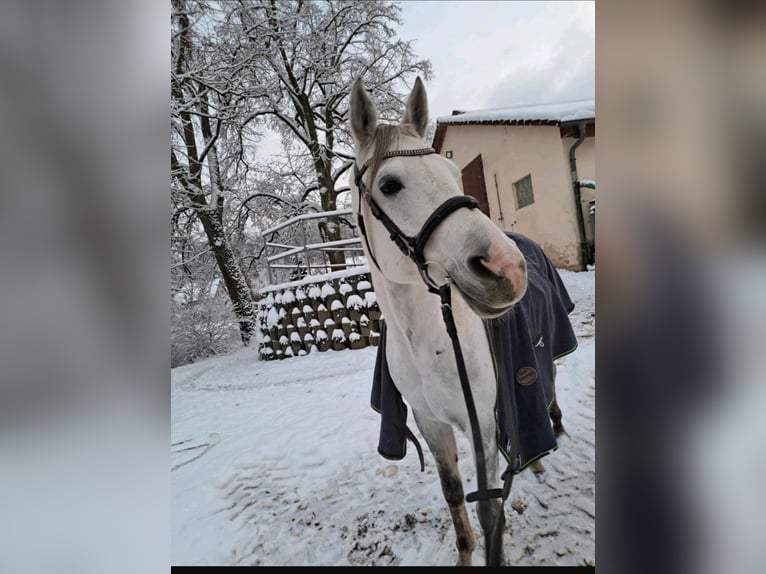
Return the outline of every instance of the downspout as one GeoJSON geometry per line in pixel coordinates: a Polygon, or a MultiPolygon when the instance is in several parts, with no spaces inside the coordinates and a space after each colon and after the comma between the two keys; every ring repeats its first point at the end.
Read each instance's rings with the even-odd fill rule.
{"type": "Polygon", "coordinates": [[[576,163],[575,151],[585,139],[587,122],[582,121],[578,125],[578,138],[574,144],[570,147],[569,154],[570,170],[572,185],[574,193],[576,212],[578,225],[579,243],[579,249],[583,268],[585,268],[589,262],[584,217],[582,211],[580,186],[579,185],[576,163]]]}
{"type": "Polygon", "coordinates": [[[505,229],[504,221],[504,217],[502,208],[502,204],[499,192],[499,188],[497,179],[497,175],[498,174],[494,173],[494,180],[499,209],[499,220],[501,223],[501,229],[505,229]]]}

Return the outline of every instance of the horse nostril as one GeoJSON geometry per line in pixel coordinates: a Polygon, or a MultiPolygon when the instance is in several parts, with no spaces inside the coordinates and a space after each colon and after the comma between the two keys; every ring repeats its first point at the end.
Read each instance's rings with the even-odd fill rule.
{"type": "Polygon", "coordinates": [[[486,258],[482,256],[475,256],[469,258],[467,262],[468,266],[472,273],[480,277],[486,278],[497,279],[503,278],[504,276],[501,269],[493,269],[486,258]]]}

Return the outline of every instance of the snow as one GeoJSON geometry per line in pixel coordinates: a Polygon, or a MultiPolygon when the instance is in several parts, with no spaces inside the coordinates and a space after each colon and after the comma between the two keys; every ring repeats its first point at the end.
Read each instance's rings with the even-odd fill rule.
{"type": "Polygon", "coordinates": [[[369,281],[363,280],[358,282],[357,286],[357,290],[359,291],[368,290],[372,288],[371,284],[369,281]]]}
{"type": "Polygon", "coordinates": [[[266,286],[261,289],[261,293],[267,293],[282,289],[308,285],[324,281],[329,281],[362,275],[369,274],[369,265],[365,264],[349,268],[324,274],[316,275],[310,275],[302,279],[285,283],[266,286]]]}
{"type": "Polygon", "coordinates": [[[364,294],[365,300],[367,307],[373,307],[377,305],[377,300],[376,295],[373,291],[369,291],[364,294]]]}
{"type": "Polygon", "coordinates": [[[365,306],[364,300],[358,295],[354,294],[348,297],[347,302],[347,308],[357,310],[357,311],[365,306]]]}
{"type": "Polygon", "coordinates": [[[302,310],[304,314],[309,313],[313,313],[313,308],[309,305],[308,304],[303,306],[302,310]]]}
{"type": "Polygon", "coordinates": [[[308,294],[309,298],[314,299],[320,299],[322,296],[321,290],[318,286],[314,285],[312,285],[309,289],[308,294]]]}
{"type": "Polygon", "coordinates": [[[322,297],[328,297],[336,294],[336,292],[332,285],[329,283],[324,283],[322,286],[321,291],[322,297]]]}
{"type": "Polygon", "coordinates": [[[336,329],[338,328],[334,329],[332,335],[332,339],[335,341],[341,341],[341,342],[346,340],[345,335],[342,329],[336,329]]]}
{"type": "MultiPolygon", "coordinates": [[[[260,360],[255,347],[171,369],[172,565],[307,565],[311,566],[386,565],[454,565],[457,555],[450,515],[442,495],[433,459],[409,413],[409,425],[423,445],[427,471],[420,472],[416,451],[409,444],[407,456],[400,462],[383,459],[377,452],[380,416],[368,406],[377,347],[355,350],[329,351],[275,361],[260,360]]],[[[504,542],[506,556],[513,565],[579,565],[595,559],[595,361],[594,270],[580,273],[560,271],[577,307],[570,316],[579,338],[579,349],[558,362],[557,393],[568,435],[559,440],[559,449],[542,460],[547,470],[539,480],[527,470],[515,478],[505,509],[508,523],[504,542]]],[[[476,485],[469,439],[457,434],[459,465],[468,492],[476,485]]],[[[474,503],[466,506],[477,538],[473,564],[483,565],[483,546],[474,503]]]]}
{"type": "Polygon", "coordinates": [[[595,118],[595,98],[577,101],[547,104],[501,108],[471,111],[452,116],[444,116],[436,118],[438,123],[449,124],[456,124],[473,122],[510,121],[538,121],[567,122],[595,118]]]}
{"type": "Polygon", "coordinates": [[[282,298],[282,302],[285,304],[289,304],[295,302],[296,298],[292,291],[291,290],[287,290],[283,293],[282,298]]]}
{"type": "Polygon", "coordinates": [[[305,214],[293,217],[285,221],[262,232],[260,236],[265,237],[285,227],[292,225],[297,222],[320,218],[325,218],[331,216],[340,216],[353,214],[350,209],[339,209],[341,210],[323,211],[316,213],[305,214]]]}
{"type": "Polygon", "coordinates": [[[278,325],[280,321],[280,316],[274,307],[271,307],[267,314],[266,323],[269,328],[273,327],[278,325]]]}
{"type": "Polygon", "coordinates": [[[333,311],[341,309],[345,308],[344,307],[343,303],[339,300],[335,299],[331,304],[331,310],[333,311]]]}
{"type": "MultiPolygon", "coordinates": [[[[173,295],[173,298],[176,303],[180,305],[184,305],[189,303],[198,301],[203,298],[204,289],[197,285],[192,285],[190,289],[186,287],[186,291],[191,291],[191,293],[185,292],[178,292],[173,295]]],[[[207,289],[207,297],[215,297],[219,287],[221,279],[219,278],[213,278],[207,289]]]]}
{"type": "MultiPolygon", "coordinates": [[[[271,263],[287,257],[309,251],[323,250],[327,248],[354,245],[360,243],[358,238],[353,237],[351,238],[318,243],[314,243],[296,246],[279,253],[266,257],[267,262],[271,263]]],[[[332,227],[329,223],[328,228],[332,227]]]]}
{"type": "Polygon", "coordinates": [[[353,287],[347,283],[344,282],[339,285],[339,291],[341,295],[345,295],[353,291],[353,287]]]}

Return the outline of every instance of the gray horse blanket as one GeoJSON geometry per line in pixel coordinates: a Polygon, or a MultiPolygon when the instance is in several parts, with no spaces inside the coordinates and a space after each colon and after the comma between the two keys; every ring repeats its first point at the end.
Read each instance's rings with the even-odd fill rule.
{"type": "MultiPolygon", "coordinates": [[[[573,352],[577,347],[577,341],[569,317],[574,305],[557,270],[538,244],[520,234],[507,231],[506,236],[514,240],[526,258],[528,275],[528,287],[525,295],[514,308],[501,317],[485,322],[493,353],[498,385],[505,385],[509,392],[510,412],[499,399],[495,407],[499,449],[509,463],[518,456],[517,473],[535,460],[555,450],[558,446],[548,412],[555,397],[553,361],[573,352]]],[[[371,407],[381,415],[378,453],[386,459],[399,460],[405,458],[408,439],[414,443],[421,458],[421,470],[423,466],[422,450],[415,436],[406,425],[408,409],[390,374],[386,358],[386,328],[383,320],[371,391],[371,407]]],[[[461,346],[469,345],[470,341],[461,341],[461,346]]]]}

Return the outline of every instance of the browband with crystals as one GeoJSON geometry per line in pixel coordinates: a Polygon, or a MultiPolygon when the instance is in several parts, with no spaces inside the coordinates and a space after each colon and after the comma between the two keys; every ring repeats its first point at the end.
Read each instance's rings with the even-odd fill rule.
{"type": "MultiPolygon", "coordinates": [[[[426,155],[436,153],[436,149],[428,147],[430,148],[425,148],[406,150],[394,150],[386,152],[382,157],[383,159],[400,156],[409,156],[426,155]]],[[[360,171],[364,171],[372,162],[374,158],[372,157],[362,165],[360,171]]]]}

